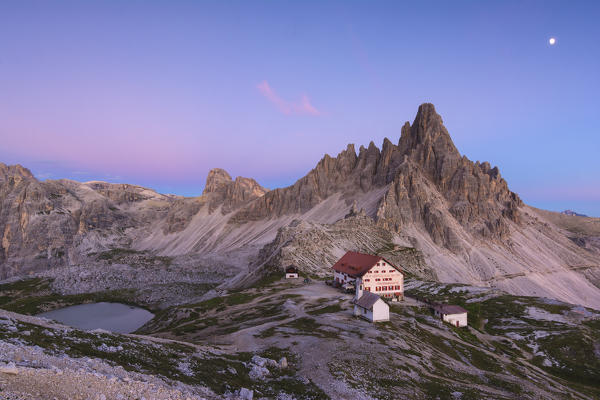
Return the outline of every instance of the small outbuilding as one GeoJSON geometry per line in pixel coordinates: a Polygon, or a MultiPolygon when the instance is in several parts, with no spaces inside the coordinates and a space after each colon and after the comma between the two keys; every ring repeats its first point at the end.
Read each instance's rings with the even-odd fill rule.
{"type": "Polygon", "coordinates": [[[457,305],[439,304],[434,304],[432,307],[435,316],[457,327],[462,327],[467,326],[467,310],[457,305]]]}
{"type": "Polygon", "coordinates": [[[297,268],[295,266],[291,265],[287,267],[285,271],[285,278],[287,279],[294,278],[298,278],[299,276],[299,272],[297,268]]]}
{"type": "Polygon", "coordinates": [[[359,316],[372,322],[389,321],[389,307],[387,303],[380,298],[380,296],[370,292],[363,292],[361,297],[355,300],[354,301],[354,315],[359,316]]]}

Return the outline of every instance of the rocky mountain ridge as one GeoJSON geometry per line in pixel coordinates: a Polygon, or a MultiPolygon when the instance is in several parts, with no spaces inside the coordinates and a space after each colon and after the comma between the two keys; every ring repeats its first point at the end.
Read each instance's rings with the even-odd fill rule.
{"type": "Polygon", "coordinates": [[[481,236],[501,236],[507,231],[501,216],[517,222],[519,217],[518,208],[522,203],[519,197],[509,190],[497,167],[492,168],[488,163],[474,163],[459,154],[433,105],[422,104],[412,125],[407,122],[404,126],[397,146],[386,138],[380,151],[372,141],[366,149],[362,145],[357,156],[352,143],[334,159],[326,154],[313,170],[290,187],[272,191],[236,213],[230,222],[240,223],[287,214],[305,212],[332,195],[340,192],[348,200],[357,190],[365,194],[375,188],[389,186],[384,198],[372,216],[389,226],[398,229],[405,223],[418,221],[424,223],[432,235],[440,236],[437,205],[427,198],[429,190],[436,190],[450,206],[450,213],[464,226],[468,226],[481,236]]]}
{"type": "Polygon", "coordinates": [[[587,215],[575,212],[575,211],[569,209],[561,212],[561,214],[572,216],[587,217],[588,217],[587,215]]]}
{"type": "Polygon", "coordinates": [[[91,262],[89,254],[122,247],[174,258],[186,256],[192,263],[215,264],[240,272],[234,282],[248,282],[247,276],[258,277],[266,267],[284,267],[283,263],[292,262],[317,275],[327,273],[331,258],[344,251],[358,248],[376,252],[384,248],[413,248],[420,256],[403,260],[408,270],[444,281],[494,286],[518,295],[536,294],[600,308],[600,291],[597,280],[600,251],[593,236],[565,230],[539,211],[523,204],[519,196],[511,191],[497,168],[486,162],[473,162],[458,152],[433,105],[422,104],[412,124],[404,123],[397,145],[386,138],[380,150],[373,142],[357,151],[352,144],[334,158],[326,154],[311,171],[291,186],[268,191],[252,179],[239,177],[234,180],[222,169],[211,170],[202,196],[191,198],[164,195],[137,186],[92,182],[82,183],[66,180],[40,182],[24,167],[0,165],[0,232],[3,236],[0,254],[0,277],[4,278],[66,265],[82,265],[91,262]],[[352,208],[363,210],[360,216],[346,218],[352,208]]]}

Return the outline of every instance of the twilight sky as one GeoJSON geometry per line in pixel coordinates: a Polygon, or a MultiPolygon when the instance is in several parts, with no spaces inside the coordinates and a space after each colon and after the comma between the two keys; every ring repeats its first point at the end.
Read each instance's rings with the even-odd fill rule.
{"type": "Polygon", "coordinates": [[[50,1],[5,0],[0,3],[0,162],[26,165],[40,179],[69,178],[82,181],[95,179],[138,184],[163,192],[191,195],[200,195],[209,168],[222,167],[234,175],[250,176],[269,189],[289,185],[312,169],[325,152],[334,156],[350,143],[367,145],[371,139],[380,147],[385,136],[397,142],[403,122],[413,120],[420,102],[434,102],[461,154],[498,166],[510,187],[531,205],[554,210],[570,209],[600,217],[600,1],[460,1],[420,2],[342,1],[50,1]],[[550,36],[558,39],[554,47],[548,44],[550,36]]]}

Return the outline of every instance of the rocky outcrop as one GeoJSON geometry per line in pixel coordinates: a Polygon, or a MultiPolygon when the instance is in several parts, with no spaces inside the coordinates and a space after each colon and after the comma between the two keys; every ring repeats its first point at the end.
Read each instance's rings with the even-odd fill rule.
{"type": "Polygon", "coordinates": [[[189,224],[191,220],[199,211],[205,203],[202,199],[178,199],[173,202],[168,211],[166,221],[163,228],[163,234],[169,234],[183,231],[189,224]]]}
{"type": "Polygon", "coordinates": [[[89,182],[83,183],[67,180],[51,180],[40,182],[25,167],[0,164],[0,279],[54,267],[94,261],[89,259],[88,254],[109,249],[134,246],[138,240],[158,231],[167,235],[183,232],[197,214],[205,207],[210,214],[218,208],[222,214],[227,214],[263,195],[268,191],[252,179],[239,177],[234,180],[223,170],[216,169],[210,172],[203,196],[192,198],[161,195],[149,189],[134,185],[102,182],[89,182]]]}
{"type": "MultiPolygon", "coordinates": [[[[86,184],[65,180],[40,182],[26,169],[20,166],[7,166],[0,163],[0,231],[2,238],[0,253],[0,278],[70,264],[85,257],[86,253],[107,247],[112,244],[123,245],[131,241],[122,234],[127,228],[144,226],[148,222],[144,212],[137,210],[132,213],[126,205],[137,204],[150,199],[149,190],[131,185],[115,185],[97,182],[86,184]]],[[[167,198],[153,192],[154,196],[153,201],[169,203],[167,198]]],[[[160,213],[156,214],[157,209],[151,208],[148,212],[154,214],[154,218],[160,217],[160,213]]]]}
{"type": "Polygon", "coordinates": [[[88,182],[87,186],[96,191],[116,204],[131,203],[139,202],[141,201],[151,199],[152,195],[144,193],[149,190],[139,186],[126,184],[113,184],[105,182],[88,182]]]}
{"type": "Polygon", "coordinates": [[[588,217],[587,215],[575,212],[576,211],[570,210],[569,209],[561,212],[561,214],[571,216],[588,217]]]}
{"type": "Polygon", "coordinates": [[[428,267],[421,252],[416,249],[410,244],[409,240],[379,226],[369,217],[354,208],[346,217],[333,224],[325,224],[296,220],[278,230],[276,238],[262,248],[252,266],[251,270],[262,268],[272,272],[282,270],[289,265],[295,265],[306,274],[323,277],[330,277],[330,268],[339,258],[349,250],[381,255],[411,274],[430,279],[435,279],[435,272],[428,267]]]}
{"type": "Polygon", "coordinates": [[[269,190],[259,185],[254,179],[241,177],[237,177],[234,182],[228,173],[222,169],[217,168],[209,171],[203,195],[207,200],[209,207],[209,212],[213,212],[217,207],[222,206],[221,210],[222,214],[227,214],[240,207],[254,200],[263,196],[269,190]]]}

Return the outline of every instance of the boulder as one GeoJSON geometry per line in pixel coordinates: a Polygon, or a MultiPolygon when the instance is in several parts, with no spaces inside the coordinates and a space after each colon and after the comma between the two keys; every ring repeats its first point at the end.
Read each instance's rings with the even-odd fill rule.
{"type": "Polygon", "coordinates": [[[9,362],[8,364],[0,365],[0,373],[2,373],[10,375],[16,375],[20,372],[19,371],[14,362],[9,362]]]}

